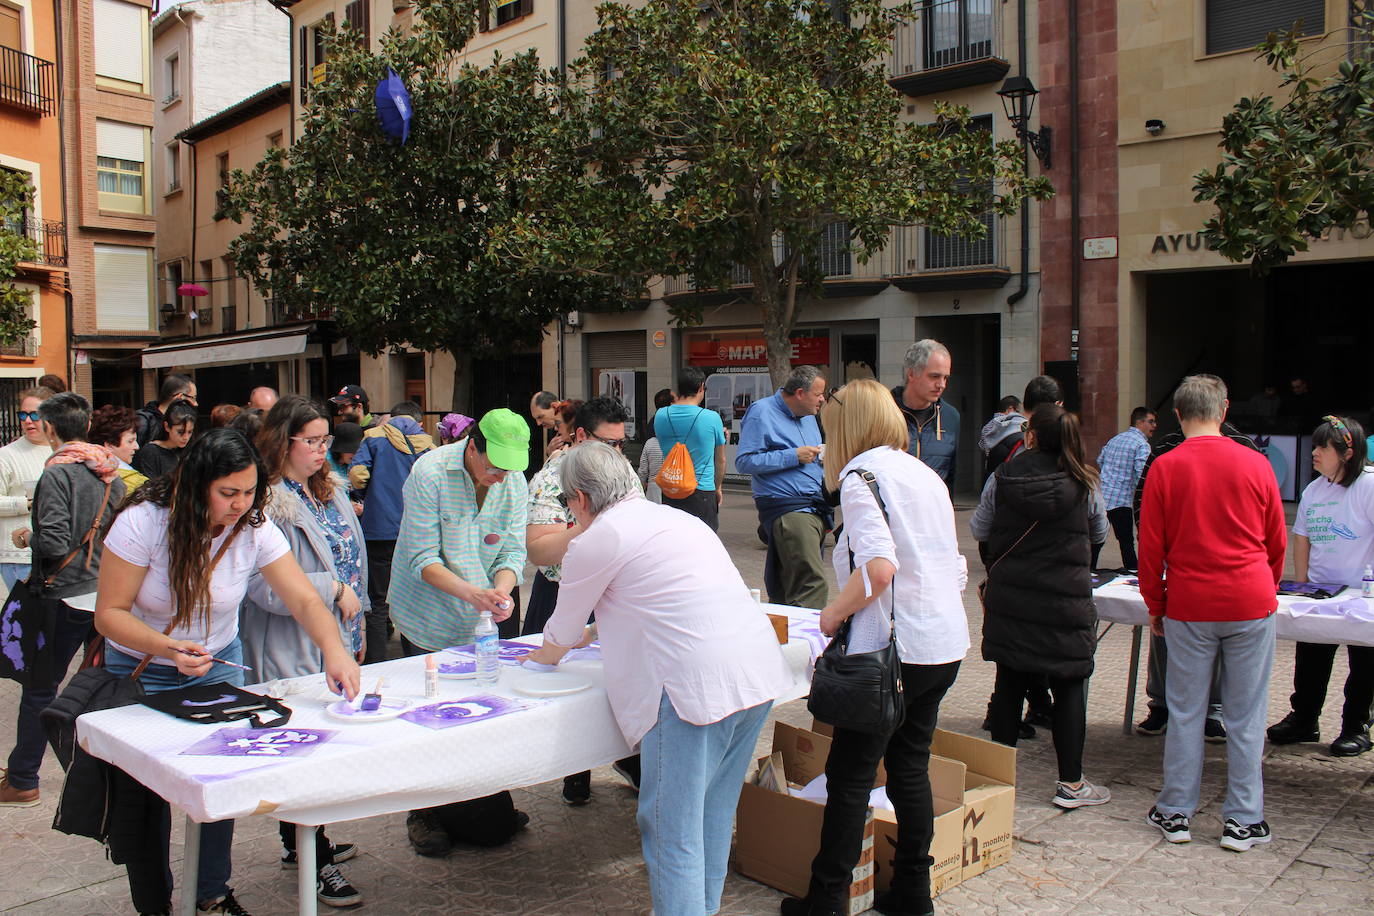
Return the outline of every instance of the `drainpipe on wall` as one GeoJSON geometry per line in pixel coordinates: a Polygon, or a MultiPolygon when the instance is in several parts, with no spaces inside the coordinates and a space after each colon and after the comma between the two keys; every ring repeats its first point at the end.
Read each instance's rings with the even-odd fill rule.
{"type": "MultiPolygon", "coordinates": [[[[56,58],[55,62],[58,97],[57,104],[59,127],[59,182],[64,239],[67,250],[67,280],[64,298],[66,329],[65,354],[66,376],[70,390],[75,390],[74,329],[74,301],[70,287],[70,278],[72,266],[72,248],[69,231],[69,212],[67,188],[67,146],[64,134],[67,120],[64,108],[65,93],[64,88],[64,49],[65,33],[63,27],[62,0],[53,0],[56,58]]],[[[138,395],[142,396],[141,383],[138,395]]],[[[41,305],[39,314],[41,319],[41,305]]]]}
{"type": "MultiPolygon", "coordinates": [[[[187,145],[190,149],[188,161],[190,176],[191,210],[190,256],[190,283],[194,284],[196,280],[196,271],[198,263],[196,256],[198,209],[198,172],[195,142],[182,138],[181,142],[187,145]]],[[[196,336],[196,325],[199,317],[192,319],[188,312],[188,319],[190,326],[190,336],[193,340],[196,336]]],[[[192,309],[198,313],[198,309],[193,304],[192,309]]]]}
{"type": "Polygon", "coordinates": [[[1078,107],[1079,101],[1078,58],[1078,0],[1068,0],[1068,37],[1069,130],[1070,222],[1072,244],[1070,251],[1071,281],[1071,308],[1070,359],[1078,361],[1081,313],[1081,243],[1080,220],[1079,127],[1078,107]]]}
{"type": "MultiPolygon", "coordinates": [[[[1029,238],[1030,232],[1029,197],[1023,196],[1021,201],[1020,218],[1020,267],[1018,288],[1006,300],[1008,306],[1013,307],[1028,294],[1029,286],[1029,238]]],[[[1017,24],[1018,30],[1018,71],[1020,76],[1027,77],[1026,0],[1018,0],[1017,24]]],[[[1030,160],[1032,155],[1028,139],[1022,139],[1023,177],[1030,178],[1030,160]]]]}

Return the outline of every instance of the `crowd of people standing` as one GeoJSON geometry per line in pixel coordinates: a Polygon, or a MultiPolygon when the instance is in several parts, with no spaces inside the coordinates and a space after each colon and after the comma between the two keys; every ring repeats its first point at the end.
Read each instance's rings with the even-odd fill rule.
{"type": "MultiPolygon", "coordinates": [[[[346,696],[358,692],[360,664],[387,661],[393,637],[406,658],[470,642],[483,617],[513,633],[544,635],[530,662],[555,667],[570,649],[599,640],[611,706],[632,755],[614,766],[639,793],[639,827],[658,916],[697,916],[719,907],[736,798],[771,702],[790,680],[774,639],[716,531],[724,495],[726,437],[720,413],[704,407],[704,374],[690,366],[659,394],[638,468],[623,457],[633,416],[615,397],[567,400],[539,391],[528,407],[536,426],[552,434],[531,468],[531,424],[510,409],[443,417],[429,435],[419,406],[407,400],[376,416],[362,387],[347,385],[324,404],[258,387],[244,405],[216,405],[199,437],[197,387],[187,376],[167,376],[156,400],[135,412],[40,386],[19,393],[20,437],[0,450],[0,571],[8,587],[27,581],[56,620],[46,679],[24,686],[0,805],[37,805],[45,739],[38,719],[82,646],[109,671],[137,676],[147,693],[321,674],[346,696]],[[662,476],[676,450],[690,466],[691,488],[662,476]],[[518,591],[528,563],[536,569],[524,608],[518,591]]],[[[1186,377],[1172,398],[1181,433],[1156,439],[1157,411],[1141,407],[1092,462],[1057,381],[1042,375],[1004,402],[982,431],[985,481],[969,524],[985,569],[981,655],[997,668],[985,729],[1011,747],[1048,727],[1059,767],[1051,802],[1064,810],[1110,803],[1111,790],[1084,777],[1087,686],[1094,669],[1097,621],[1092,594],[1099,553],[1110,529],[1151,613],[1150,710],[1138,733],[1165,736],[1164,785],[1146,818],[1172,843],[1191,840],[1205,740],[1228,742],[1228,789],[1221,846],[1240,852],[1269,840],[1261,765],[1278,583],[1290,544],[1273,471],[1248,438],[1226,424],[1227,387],[1212,375],[1186,377]],[[1228,577],[1224,600],[1210,587],[1219,569],[1228,577]]],[[[783,901],[784,916],[844,913],[873,776],[882,762],[902,838],[882,914],[930,913],[932,803],[927,761],[940,707],[971,644],[962,595],[970,575],[959,547],[952,499],[961,416],[945,399],[953,358],[939,341],[920,340],[908,348],[899,387],[861,378],[834,389],[820,368],[796,366],[773,395],[752,403],[742,419],[734,468],[750,476],[770,601],[818,610],[825,635],[845,630],[851,653],[898,646],[905,717],[895,732],[876,735],[833,722],[824,824],[807,896],[783,901]],[[833,537],[834,590],[823,565],[826,537],[833,537]]],[[[1298,579],[1355,587],[1374,556],[1374,482],[1363,428],[1351,417],[1326,416],[1312,434],[1315,478],[1303,493],[1290,546],[1298,579]]],[[[501,845],[529,824],[509,792],[409,812],[406,835],[418,855],[443,856],[456,844],[501,845]]],[[[1267,731],[1272,744],[1314,740],[1336,647],[1300,643],[1291,713],[1267,731]]],[[[169,813],[161,802],[146,845],[159,853],[129,866],[130,890],[139,913],[170,913],[169,813]]],[[[244,914],[229,885],[232,821],[204,827],[197,895],[199,912],[244,914]]],[[[1368,752],[1374,651],[1353,646],[1336,756],[1368,752]]],[[[340,868],[358,849],[316,830],[317,894],[329,906],[354,906],[364,899],[340,868]]],[[[592,801],[590,773],[567,775],[561,797],[571,807],[592,801]]],[[[282,866],[296,867],[295,825],[281,824],[282,866]]]]}

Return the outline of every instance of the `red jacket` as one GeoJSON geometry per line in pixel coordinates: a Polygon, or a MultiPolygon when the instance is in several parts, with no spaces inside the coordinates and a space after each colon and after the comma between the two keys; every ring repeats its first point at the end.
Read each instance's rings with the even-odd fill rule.
{"type": "Polygon", "coordinates": [[[1283,570],[1286,544],[1286,522],[1274,472],[1262,454],[1245,448],[1222,435],[1192,437],[1155,461],[1146,479],[1140,517],[1138,579],[1149,613],[1187,621],[1234,621],[1264,618],[1277,608],[1276,590],[1283,570]]]}

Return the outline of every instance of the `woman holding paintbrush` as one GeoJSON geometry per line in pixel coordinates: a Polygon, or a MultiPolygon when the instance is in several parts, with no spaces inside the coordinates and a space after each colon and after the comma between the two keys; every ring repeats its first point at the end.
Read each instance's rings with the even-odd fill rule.
{"type": "MultiPolygon", "coordinates": [[[[119,674],[132,674],[150,660],[138,677],[146,693],[155,693],[200,684],[242,684],[239,610],[253,572],[258,571],[321,651],[326,682],[351,698],[358,692],[359,670],[350,650],[343,645],[335,618],[291,554],[286,537],[263,513],[267,493],[265,468],[247,439],[235,430],[217,428],[188,447],[177,469],[142,486],[125,504],[105,537],[95,614],[96,628],[107,638],[105,668],[119,674]]],[[[198,912],[247,915],[228,887],[233,820],[203,825],[197,890],[198,912]]],[[[129,865],[129,879],[136,909],[145,914],[170,913],[172,878],[167,863],[171,811],[162,804],[160,865],[129,865]]]]}
{"type": "MultiPolygon", "coordinates": [[[[316,594],[333,610],[341,637],[361,662],[363,655],[363,614],[368,608],[365,544],[357,514],[352,511],[345,482],[333,474],[326,458],[331,440],[327,413],[304,397],[289,395],[278,400],[265,416],[256,443],[266,471],[270,497],[265,508],[268,518],[280,529],[316,594]]],[[[261,571],[252,573],[240,616],[240,631],[245,659],[258,682],[316,674],[322,670],[322,655],[261,571]]],[[[363,898],[338,869],[338,863],[353,857],[358,849],[351,843],[331,844],[322,826],[316,829],[317,892],[322,902],[335,907],[359,905],[363,898]]],[[[296,866],[296,826],[282,821],[279,831],[284,848],[283,867],[296,866]]]]}

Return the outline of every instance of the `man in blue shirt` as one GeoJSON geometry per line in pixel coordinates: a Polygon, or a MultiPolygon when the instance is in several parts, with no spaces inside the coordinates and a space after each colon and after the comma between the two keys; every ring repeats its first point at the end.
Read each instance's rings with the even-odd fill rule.
{"type": "Polygon", "coordinates": [[[752,476],[751,485],[762,529],[769,546],[764,575],[770,602],[820,609],[827,603],[828,590],[821,559],[821,544],[832,517],[823,493],[821,457],[823,448],[816,416],[825,399],[826,380],[814,366],[797,366],[775,394],[753,403],[743,417],[735,468],[752,476]]]}
{"type": "Polygon", "coordinates": [[[941,398],[950,378],[951,360],[949,350],[935,339],[923,339],[909,346],[904,359],[904,385],[892,389],[893,397],[907,422],[910,435],[909,452],[936,472],[952,491],[957,474],[957,448],[960,419],[958,411],[941,398]]]}
{"type": "Polygon", "coordinates": [[[1099,454],[1098,463],[1101,475],[1101,487],[1108,518],[1120,546],[1123,568],[1133,574],[1137,568],[1134,534],[1133,497],[1137,482],[1151,453],[1149,440],[1157,427],[1156,412],[1142,405],[1132,411],[1129,428],[1108,441],[1099,454]]]}
{"type": "Polygon", "coordinates": [[[724,448],[726,439],[720,414],[700,407],[705,395],[705,374],[699,369],[688,365],[679,372],[672,405],[656,412],[654,419],[655,433],[665,458],[677,442],[684,442],[692,461],[697,483],[696,491],[682,499],[663,498],[663,504],[672,506],[699,518],[714,530],[718,529],[719,508],[723,500],[721,485],[724,472],[724,448]]]}

